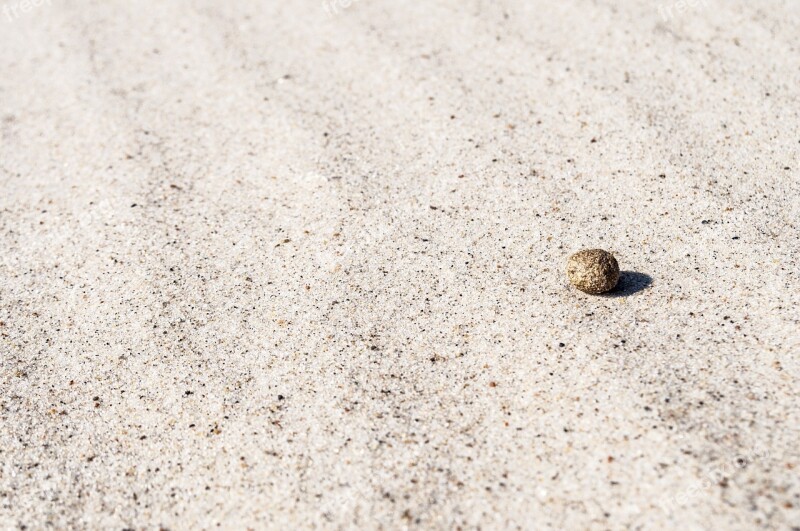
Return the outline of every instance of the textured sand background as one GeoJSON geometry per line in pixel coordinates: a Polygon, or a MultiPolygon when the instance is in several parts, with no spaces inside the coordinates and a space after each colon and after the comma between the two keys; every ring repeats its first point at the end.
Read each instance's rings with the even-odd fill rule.
{"type": "Polygon", "coordinates": [[[653,2],[627,0],[503,1],[181,1],[146,2],[53,0],[39,4],[7,0],[0,15],[0,351],[0,528],[182,529],[396,528],[465,529],[791,529],[800,526],[800,47],[800,4],[796,0],[653,2]],[[563,270],[568,254],[585,246],[610,249],[627,272],[616,295],[592,298],[568,287],[563,270]]]}

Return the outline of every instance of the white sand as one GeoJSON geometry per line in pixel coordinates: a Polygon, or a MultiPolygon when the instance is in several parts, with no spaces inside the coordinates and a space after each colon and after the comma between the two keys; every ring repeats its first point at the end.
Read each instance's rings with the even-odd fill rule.
{"type": "Polygon", "coordinates": [[[0,528],[198,528],[653,529],[789,529],[800,525],[800,230],[800,4],[796,0],[653,2],[627,0],[457,1],[337,0],[326,7],[319,1],[47,1],[36,5],[7,0],[0,8],[0,361],[0,528]],[[566,285],[565,257],[584,246],[613,250],[627,274],[617,297],[587,297],[566,285]]]}

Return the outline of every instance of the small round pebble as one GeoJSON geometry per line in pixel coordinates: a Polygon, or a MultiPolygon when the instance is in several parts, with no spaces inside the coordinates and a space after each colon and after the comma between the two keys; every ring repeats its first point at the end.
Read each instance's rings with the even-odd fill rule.
{"type": "Polygon", "coordinates": [[[583,292],[591,294],[599,294],[607,292],[613,289],[619,280],[620,272],[618,262],[611,253],[600,249],[590,249],[577,252],[568,258],[567,275],[572,285],[583,292]]]}

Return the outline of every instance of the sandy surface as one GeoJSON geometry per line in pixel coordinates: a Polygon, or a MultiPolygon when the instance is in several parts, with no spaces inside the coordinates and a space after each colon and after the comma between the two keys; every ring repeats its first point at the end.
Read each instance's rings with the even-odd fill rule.
{"type": "Polygon", "coordinates": [[[148,2],[49,0],[37,5],[6,0],[0,19],[0,528],[269,529],[307,528],[546,529],[789,529],[800,526],[800,42],[800,3],[793,0],[664,2],[594,0],[536,1],[244,1],[148,2]],[[568,254],[586,246],[613,250],[624,272],[620,292],[606,297],[587,296],[569,288],[563,271],[568,254]]]}

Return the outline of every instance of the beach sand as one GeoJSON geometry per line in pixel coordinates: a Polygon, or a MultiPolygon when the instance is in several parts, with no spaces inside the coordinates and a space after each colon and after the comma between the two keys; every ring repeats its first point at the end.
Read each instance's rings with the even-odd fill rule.
{"type": "Polygon", "coordinates": [[[796,529],[800,524],[800,48],[800,4],[793,1],[437,1],[345,0],[284,2],[5,0],[0,18],[0,528],[40,529],[401,529],[796,529]],[[567,256],[585,247],[613,251],[623,271],[620,288],[609,296],[589,296],[570,287],[565,272],[567,256]]]}

